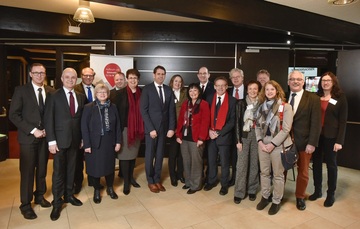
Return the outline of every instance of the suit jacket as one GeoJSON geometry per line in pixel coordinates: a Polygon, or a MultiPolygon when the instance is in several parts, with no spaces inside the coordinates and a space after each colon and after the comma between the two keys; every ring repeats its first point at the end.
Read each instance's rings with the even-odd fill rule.
{"type": "Polygon", "coordinates": [[[176,99],[175,94],[174,96],[176,108],[176,115],[177,119],[178,119],[181,108],[181,107],[183,103],[187,98],[187,90],[186,88],[182,88],[180,92],[179,100],[176,99]]]}
{"type": "Polygon", "coordinates": [[[167,85],[163,85],[165,102],[163,105],[158,93],[158,90],[153,82],[147,85],[143,88],[141,97],[140,102],[140,109],[144,123],[145,130],[145,134],[149,134],[151,131],[156,130],[159,134],[159,131],[162,132],[165,130],[175,130],[176,124],[176,113],[174,99],[174,95],[171,88],[167,85]]]}
{"type": "Polygon", "coordinates": [[[293,129],[295,145],[299,151],[305,151],[306,145],[309,144],[313,146],[317,147],[321,130],[321,115],[320,98],[315,94],[304,90],[303,94],[296,112],[293,119],[293,129]]]}
{"type": "MultiPolygon", "coordinates": [[[[228,88],[228,90],[227,90],[229,95],[232,96],[233,96],[233,93],[235,88],[233,86],[232,88],[228,88]]],[[[243,97],[242,99],[245,99],[247,94],[247,91],[245,86],[244,84],[243,97]]]]}
{"type": "MultiPolygon", "coordinates": [[[[216,139],[217,146],[218,145],[229,145],[233,144],[234,137],[235,117],[236,113],[235,115],[236,104],[237,100],[233,97],[229,95],[228,102],[229,102],[227,115],[226,118],[225,124],[222,129],[218,131],[219,135],[216,139]]],[[[217,96],[216,92],[212,95],[214,96],[209,96],[207,101],[211,108],[212,104],[213,98],[217,96]]],[[[214,120],[210,120],[211,123],[214,120]]]]}
{"type": "Polygon", "coordinates": [[[78,108],[76,112],[74,117],[71,116],[69,105],[64,89],[61,88],[52,93],[49,94],[46,99],[46,104],[45,108],[44,121],[46,133],[47,142],[56,141],[59,148],[68,148],[72,145],[80,145],[81,137],[81,118],[86,98],[84,94],[76,93],[76,97],[78,104],[78,108]]]}
{"type": "Polygon", "coordinates": [[[117,92],[121,90],[116,90],[116,88],[114,88],[110,90],[110,101],[113,103],[115,103],[115,99],[117,94],[119,93],[117,92]]]}
{"type": "MultiPolygon", "coordinates": [[[[76,93],[80,93],[85,95],[85,104],[92,102],[94,101],[88,101],[87,96],[87,92],[85,92],[82,82],[78,83],[80,84],[75,85],[74,89],[76,93]]],[[[92,95],[93,97],[94,100],[96,97],[96,95],[95,94],[92,95]]],[[[94,85],[91,86],[95,87],[94,85]]]]}
{"type": "MultiPolygon", "coordinates": [[[[99,148],[101,143],[101,130],[102,126],[100,113],[95,101],[85,105],[82,116],[81,123],[81,129],[84,147],[82,148],[99,148]]],[[[109,133],[112,140],[112,144],[115,146],[117,144],[122,144],[122,140],[121,127],[117,107],[113,104],[111,104],[108,110],[110,126],[110,131],[109,133]]]]}
{"type": "MultiPolygon", "coordinates": [[[[209,129],[210,125],[210,109],[208,103],[205,101],[203,99],[199,105],[200,107],[198,113],[192,115],[191,123],[192,123],[191,129],[192,131],[192,137],[194,142],[198,142],[196,141],[201,140],[203,141],[208,140],[209,129]]],[[[182,105],[178,119],[177,129],[176,136],[181,139],[182,139],[183,135],[183,127],[185,116],[185,114],[187,110],[187,106],[188,100],[185,100],[182,105]]]]}
{"type": "Polygon", "coordinates": [[[335,105],[329,102],[325,112],[324,123],[322,129],[322,133],[324,137],[329,138],[334,138],[336,139],[336,143],[343,145],[344,144],[346,128],[346,124],[348,111],[348,107],[346,98],[345,94],[343,94],[338,98],[331,98],[337,101],[335,105]]]}
{"type": "MultiPolygon", "coordinates": [[[[16,87],[14,94],[12,98],[9,113],[9,118],[14,124],[18,129],[18,140],[20,144],[29,144],[33,143],[35,139],[34,135],[29,133],[35,128],[39,128],[39,125],[43,126],[41,116],[37,99],[32,83],[31,82],[21,86],[16,87]]],[[[44,85],[46,96],[48,98],[49,93],[55,91],[52,87],[44,85]]],[[[47,105],[47,103],[44,104],[47,105]]]]}
{"type": "MultiPolygon", "coordinates": [[[[208,82],[208,83],[206,87],[204,92],[202,94],[202,99],[208,101],[210,99],[212,99],[213,94],[216,92],[214,87],[214,83],[213,83],[209,81],[208,82]]],[[[199,81],[199,85],[201,85],[200,83],[199,81]]],[[[211,105],[210,103],[209,105],[211,105]]],[[[201,86],[200,87],[201,89],[201,86]]]]}

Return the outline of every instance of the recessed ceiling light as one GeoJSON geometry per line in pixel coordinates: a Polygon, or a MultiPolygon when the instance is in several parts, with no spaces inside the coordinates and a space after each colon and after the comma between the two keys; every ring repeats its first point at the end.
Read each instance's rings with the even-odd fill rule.
{"type": "Polygon", "coordinates": [[[359,1],[357,0],[328,0],[328,3],[334,5],[346,5],[359,1]]]}

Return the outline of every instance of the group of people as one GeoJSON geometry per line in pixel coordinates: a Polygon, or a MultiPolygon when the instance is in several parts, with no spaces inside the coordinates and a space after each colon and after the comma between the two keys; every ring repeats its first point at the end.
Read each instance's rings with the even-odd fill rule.
{"type": "Polygon", "coordinates": [[[255,201],[260,184],[262,197],[256,208],[261,211],[270,203],[269,215],[274,215],[279,211],[287,176],[280,158],[283,149],[295,144],[299,154],[297,165],[298,173],[296,181],[296,207],[300,210],[306,209],[305,192],[309,178],[308,169],[312,158],[315,191],[307,198],[312,201],[322,197],[322,161],[326,162],[328,173],[328,189],[324,206],[329,207],[334,204],[337,179],[336,153],[343,147],[347,115],[346,97],[340,89],[337,77],[329,71],[321,76],[317,94],[303,90],[305,79],[302,73],[295,70],[288,75],[289,95],[285,95],[284,91],[276,81],[270,80],[270,72],[261,69],[257,74],[257,81],[251,80],[244,85],[244,72],[236,67],[228,73],[233,86],[229,89],[227,77],[219,76],[211,83],[208,69],[201,66],[197,75],[200,82],[189,84],[186,90],[182,75],[172,75],[169,86],[165,85],[166,69],[162,66],[156,66],[153,71],[153,82],[142,88],[138,86],[141,74],[135,69],[129,69],[126,74],[119,72],[114,75],[115,88],[111,90],[103,83],[93,84],[95,73],[92,68],[87,67],[81,70],[82,83],[76,84],[77,72],[72,68],[65,68],[61,77],[63,87],[55,90],[45,85],[46,69],[42,64],[36,63],[31,66],[29,74],[32,80],[27,84],[16,88],[11,103],[9,117],[18,129],[18,140],[20,144],[20,210],[26,220],[38,217],[31,206],[32,199],[42,207],[53,207],[50,218],[56,221],[59,217],[64,203],[70,203],[75,206],[81,206],[82,202],[73,195],[81,191],[83,181],[84,159],[88,178],[88,185],[94,188],[93,202],[97,204],[101,202],[100,190],[104,188],[100,181],[100,177],[105,177],[107,194],[113,199],[119,198],[113,188],[115,169],[115,158],[119,159],[119,174],[123,179],[123,193],[128,196],[131,186],[140,188],[134,177],[135,161],[142,141],[145,140],[145,171],[149,190],[154,193],[165,192],[161,176],[163,161],[167,142],[169,158],[168,162],[171,185],[177,187],[180,180],[188,194],[193,194],[200,190],[209,191],[218,185],[218,168],[220,164],[220,195],[226,195],[230,186],[234,185],[234,203],[239,204],[248,196],[251,201],[255,201]],[[48,152],[53,155],[52,204],[45,199],[48,152]],[[37,187],[34,193],[34,178],[37,187]]]}

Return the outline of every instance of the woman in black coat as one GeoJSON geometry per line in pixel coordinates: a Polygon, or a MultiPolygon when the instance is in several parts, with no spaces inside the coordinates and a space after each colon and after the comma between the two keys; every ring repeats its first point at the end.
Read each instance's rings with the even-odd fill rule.
{"type": "Polygon", "coordinates": [[[96,84],[95,91],[96,99],[94,102],[87,104],[84,108],[81,123],[81,127],[85,154],[86,172],[93,183],[94,193],[93,201],[97,204],[101,202],[100,189],[100,177],[105,176],[107,187],[107,194],[113,199],[117,199],[118,197],[113,188],[115,165],[115,153],[120,150],[122,138],[121,133],[121,129],[118,112],[116,106],[110,103],[109,97],[110,93],[108,87],[103,84],[96,84]]]}

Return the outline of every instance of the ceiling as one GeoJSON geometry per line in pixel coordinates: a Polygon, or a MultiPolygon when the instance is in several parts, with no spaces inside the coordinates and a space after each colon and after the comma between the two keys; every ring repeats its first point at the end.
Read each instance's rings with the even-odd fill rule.
{"type": "MultiPolygon", "coordinates": [[[[199,22],[203,20],[153,12],[111,5],[103,4],[95,2],[91,2],[90,7],[96,19],[97,18],[120,21],[169,21],[192,22],[199,22]]],[[[322,15],[353,23],[360,25],[360,2],[359,0],[352,4],[345,6],[336,6],[328,4],[326,0],[265,0],[269,2],[282,5],[322,15]]],[[[0,0],[0,5],[14,7],[60,13],[73,15],[77,8],[79,3],[79,0],[51,0],[51,5],[49,0],[33,0],[29,1],[21,0],[0,0]]]]}

